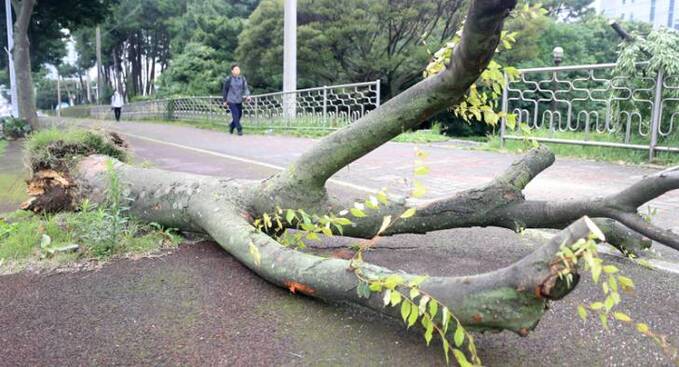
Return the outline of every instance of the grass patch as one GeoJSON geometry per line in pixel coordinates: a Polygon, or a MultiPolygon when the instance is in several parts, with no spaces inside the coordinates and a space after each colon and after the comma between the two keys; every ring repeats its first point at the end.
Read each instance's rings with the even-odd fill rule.
{"type": "Polygon", "coordinates": [[[25,150],[32,169],[36,171],[47,168],[67,170],[67,165],[76,158],[92,154],[104,154],[122,161],[126,161],[128,157],[121,145],[121,140],[115,136],[92,130],[78,129],[62,129],[52,128],[39,131],[29,136],[25,144],[25,150]]]}
{"type": "Polygon", "coordinates": [[[38,215],[25,211],[18,211],[7,214],[4,218],[0,218],[0,273],[4,273],[20,271],[29,265],[39,265],[43,264],[60,265],[93,259],[103,261],[118,256],[148,254],[162,249],[175,248],[181,241],[181,237],[156,225],[146,225],[130,220],[115,229],[107,209],[91,207],[78,212],[49,215],[38,215]]]}
{"type": "Polygon", "coordinates": [[[6,140],[2,139],[0,139],[0,157],[4,156],[4,154],[6,150],[8,143],[6,140]]]}
{"type": "Polygon", "coordinates": [[[440,125],[434,125],[431,130],[418,130],[413,132],[409,132],[403,133],[392,140],[392,141],[396,142],[411,143],[422,143],[441,142],[450,140],[450,138],[442,134],[441,131],[440,125]]]}
{"type": "Polygon", "coordinates": [[[15,208],[22,202],[28,198],[26,191],[26,184],[22,175],[18,173],[16,174],[0,173],[0,212],[5,211],[4,207],[10,208],[11,207],[15,208]]]}
{"type": "MultiPolygon", "coordinates": [[[[648,163],[648,150],[639,150],[619,148],[548,143],[544,143],[558,156],[607,161],[641,164],[648,163]]],[[[499,136],[495,135],[488,137],[487,143],[481,146],[481,149],[496,151],[506,151],[520,153],[531,149],[533,145],[530,141],[506,140],[504,148],[501,148],[499,136]]],[[[584,140],[585,135],[581,132],[554,132],[553,134],[546,130],[533,130],[531,136],[538,137],[553,138],[573,140],[584,140]]],[[[664,165],[670,165],[679,164],[679,153],[663,152],[656,152],[656,157],[652,163],[664,165]]],[[[589,141],[616,142],[623,141],[619,136],[608,134],[590,133],[589,141]]],[[[662,141],[660,145],[673,146],[679,146],[679,136],[673,136],[662,141]]],[[[644,142],[632,140],[631,144],[644,144],[644,142]]]]}

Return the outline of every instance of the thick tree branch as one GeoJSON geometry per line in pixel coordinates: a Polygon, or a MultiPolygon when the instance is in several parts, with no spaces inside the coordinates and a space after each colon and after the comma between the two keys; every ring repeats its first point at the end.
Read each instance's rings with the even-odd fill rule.
{"type": "Polygon", "coordinates": [[[429,117],[436,113],[457,103],[464,95],[471,84],[476,80],[487,65],[496,49],[505,17],[515,5],[516,0],[475,0],[470,7],[460,42],[455,49],[450,63],[445,71],[422,81],[387,102],[361,119],[323,139],[275,178],[266,182],[263,188],[267,193],[267,202],[285,201],[280,195],[303,190],[305,194],[312,190],[323,192],[326,180],[342,168],[405,131],[416,127],[429,117]]]}
{"type": "MultiPolygon", "coordinates": [[[[358,219],[353,227],[345,229],[345,235],[362,238],[370,238],[376,234],[385,216],[396,218],[410,207],[417,207],[416,215],[407,221],[397,221],[382,235],[391,235],[403,233],[423,233],[446,229],[479,226],[495,226],[518,230],[525,228],[563,228],[581,217],[608,218],[620,221],[628,227],[600,219],[599,221],[617,243],[612,243],[624,252],[635,252],[648,246],[650,242],[637,234],[629,238],[630,228],[649,238],[678,249],[679,235],[658,228],[640,220],[637,211],[639,206],[671,190],[679,189],[679,169],[673,168],[648,176],[621,192],[606,197],[569,200],[543,201],[525,200],[522,191],[533,178],[553,163],[555,156],[545,147],[538,147],[518,160],[501,175],[487,185],[460,192],[450,197],[429,202],[423,205],[417,205],[399,198],[377,211],[371,212],[368,217],[358,219]]],[[[333,207],[340,208],[342,204],[334,202],[333,207]]]]}
{"type": "MultiPolygon", "coordinates": [[[[92,156],[82,160],[70,178],[75,200],[83,196],[100,203],[108,189],[111,174],[117,175],[122,184],[121,189],[129,199],[130,213],[143,220],[183,229],[207,233],[226,250],[246,266],[271,283],[313,297],[329,301],[358,304],[395,318],[400,316],[399,308],[383,307],[382,295],[374,293],[368,298],[359,298],[356,288],[360,284],[354,266],[347,260],[320,257],[284,247],[265,234],[252,227],[247,209],[251,185],[232,180],[132,167],[116,161],[108,169],[105,156],[92,156]]],[[[509,330],[525,335],[536,326],[545,310],[547,301],[561,299],[577,285],[577,273],[573,282],[568,283],[558,275],[563,266],[557,255],[563,245],[572,244],[591,233],[585,220],[579,220],[527,257],[508,267],[484,274],[458,277],[435,276],[426,278],[419,288],[447,306],[463,324],[474,330],[509,330]]],[[[407,281],[414,279],[415,274],[398,273],[383,267],[362,263],[360,267],[363,276],[376,281],[392,274],[397,274],[407,281]]]]}

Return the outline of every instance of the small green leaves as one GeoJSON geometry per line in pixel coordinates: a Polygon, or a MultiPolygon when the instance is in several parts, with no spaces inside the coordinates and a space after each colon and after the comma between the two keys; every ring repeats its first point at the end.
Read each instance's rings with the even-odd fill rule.
{"type": "Polygon", "coordinates": [[[632,321],[630,317],[626,314],[621,312],[614,312],[613,314],[614,318],[620,321],[625,322],[630,322],[632,321]]]}
{"type": "Polygon", "coordinates": [[[586,320],[588,316],[588,314],[584,306],[582,305],[578,305],[577,312],[578,310],[578,314],[582,320],[586,320]]]}
{"type": "Polygon", "coordinates": [[[366,217],[366,215],[364,211],[358,208],[349,208],[350,212],[354,217],[359,218],[366,217]]]}
{"type": "Polygon", "coordinates": [[[621,275],[617,277],[617,278],[620,285],[623,289],[624,291],[628,291],[634,288],[634,284],[632,280],[629,278],[621,275]]]}
{"type": "Polygon", "coordinates": [[[401,307],[401,315],[404,322],[407,322],[408,316],[410,315],[411,309],[411,302],[406,300],[407,301],[402,302],[401,307]]]}
{"type": "Polygon", "coordinates": [[[292,225],[294,220],[296,219],[295,211],[294,211],[291,209],[287,209],[286,214],[286,221],[290,224],[292,225]]]}
{"type": "Polygon", "coordinates": [[[416,167],[414,171],[414,174],[418,176],[427,175],[430,171],[430,169],[426,166],[418,166],[420,167],[416,167]]]}
{"type": "Polygon", "coordinates": [[[426,189],[424,185],[420,182],[416,180],[415,180],[413,184],[414,186],[411,195],[414,198],[419,198],[425,195],[427,190],[426,189]]]}
{"type": "Polygon", "coordinates": [[[463,352],[456,348],[454,348],[453,351],[455,357],[460,367],[471,367],[473,366],[468,360],[463,352]]]}
{"type": "Polygon", "coordinates": [[[366,299],[370,297],[371,291],[369,286],[367,282],[363,281],[359,281],[359,283],[357,287],[357,293],[360,299],[361,298],[366,298],[366,299]]]}
{"type": "Polygon", "coordinates": [[[419,306],[419,314],[422,315],[426,312],[426,308],[427,304],[430,299],[430,297],[425,295],[420,299],[419,306]]]}
{"type": "Polygon", "coordinates": [[[643,323],[637,323],[636,325],[636,329],[641,333],[645,334],[649,332],[649,328],[647,324],[643,323]]]}
{"type": "Polygon", "coordinates": [[[415,215],[416,211],[416,208],[410,208],[408,209],[400,215],[400,218],[405,219],[409,218],[415,215]]]}
{"type": "Polygon", "coordinates": [[[457,347],[461,347],[464,341],[465,333],[465,332],[461,324],[458,321],[457,326],[454,335],[454,342],[457,347]]]}

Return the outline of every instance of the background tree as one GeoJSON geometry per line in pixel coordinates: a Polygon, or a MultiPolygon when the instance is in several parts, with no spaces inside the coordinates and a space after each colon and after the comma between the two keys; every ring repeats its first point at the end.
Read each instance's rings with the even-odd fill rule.
{"type": "MultiPolygon", "coordinates": [[[[33,89],[31,46],[31,37],[42,30],[50,30],[53,35],[59,33],[61,29],[74,29],[80,26],[94,24],[102,20],[107,13],[112,0],[41,0],[38,4],[37,0],[16,0],[12,2],[15,15],[14,32],[14,50],[12,51],[16,73],[19,110],[20,117],[28,120],[31,125],[35,127],[37,123],[35,100],[33,89]]],[[[40,38],[34,37],[38,43],[35,47],[36,50],[50,50],[59,49],[52,46],[40,45],[40,38]]],[[[44,40],[54,42],[54,37],[44,36],[44,40]]],[[[47,53],[44,57],[54,56],[47,53]]]]}
{"type": "MultiPolygon", "coordinates": [[[[318,1],[302,0],[298,6],[298,86],[303,87],[381,79],[386,97],[392,96],[421,79],[421,73],[429,57],[424,41],[436,47],[448,40],[459,27],[461,19],[459,10],[465,6],[463,1],[444,1],[406,0],[390,1],[344,0],[339,1],[323,0],[318,1]]],[[[252,85],[267,90],[280,90],[282,83],[283,27],[283,0],[264,0],[250,16],[247,27],[241,35],[237,55],[252,85]]]]}

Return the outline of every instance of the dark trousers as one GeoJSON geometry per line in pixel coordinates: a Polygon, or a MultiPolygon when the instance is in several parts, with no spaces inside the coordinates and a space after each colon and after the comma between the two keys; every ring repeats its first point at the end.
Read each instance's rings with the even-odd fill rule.
{"type": "Polygon", "coordinates": [[[120,121],[121,113],[121,107],[115,107],[113,108],[114,114],[116,121],[120,121]]]}
{"type": "Polygon", "coordinates": [[[238,132],[238,133],[242,133],[242,127],[240,121],[242,114],[242,107],[243,109],[242,103],[227,103],[232,116],[232,121],[229,126],[230,126],[230,133],[234,133],[233,132],[235,128],[238,132]]]}

